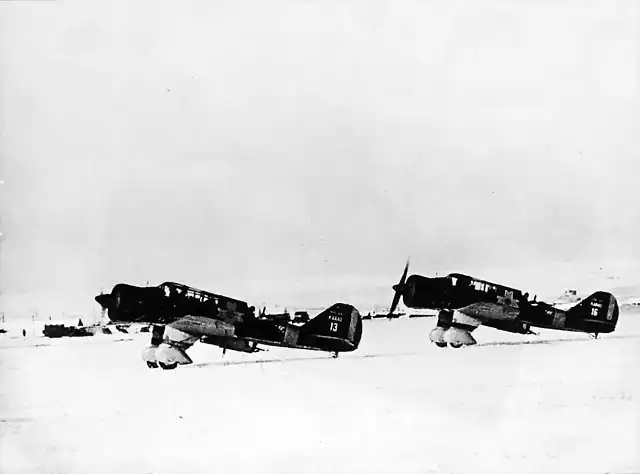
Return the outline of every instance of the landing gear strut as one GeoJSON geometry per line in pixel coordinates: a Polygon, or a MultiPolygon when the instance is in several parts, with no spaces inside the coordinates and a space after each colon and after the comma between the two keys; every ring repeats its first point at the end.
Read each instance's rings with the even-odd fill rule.
{"type": "Polygon", "coordinates": [[[336,359],[337,357],[338,359],[338,353],[337,351],[332,353],[332,358],[336,359]]]}

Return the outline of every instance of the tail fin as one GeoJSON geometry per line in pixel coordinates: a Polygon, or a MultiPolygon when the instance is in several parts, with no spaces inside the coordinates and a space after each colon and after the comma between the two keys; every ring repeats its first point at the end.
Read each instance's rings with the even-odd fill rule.
{"type": "Polygon", "coordinates": [[[342,303],[336,303],[305,324],[300,329],[300,338],[312,338],[318,340],[324,340],[324,344],[328,344],[335,348],[327,350],[344,351],[351,351],[357,349],[361,339],[362,333],[362,319],[360,314],[356,308],[351,305],[342,303]]]}
{"type": "Polygon", "coordinates": [[[591,333],[605,333],[614,331],[619,317],[619,307],[616,298],[610,293],[602,291],[597,291],[567,311],[567,318],[565,326],[591,333]]]}

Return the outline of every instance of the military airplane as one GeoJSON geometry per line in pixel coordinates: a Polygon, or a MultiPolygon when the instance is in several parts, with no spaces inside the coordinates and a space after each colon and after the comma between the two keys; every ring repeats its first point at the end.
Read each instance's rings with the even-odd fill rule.
{"type": "Polygon", "coordinates": [[[519,290],[457,273],[452,273],[446,276],[430,278],[415,274],[407,277],[409,263],[408,261],[398,284],[392,286],[395,292],[388,316],[393,315],[401,297],[408,308],[439,310],[436,327],[430,332],[430,340],[440,347],[450,346],[456,348],[467,345],[475,345],[476,341],[471,334],[478,326],[482,325],[509,332],[523,334],[535,334],[530,327],[587,333],[596,338],[601,333],[610,333],[615,330],[619,314],[617,299],[610,293],[599,290],[565,311],[547,303],[537,301],[535,297],[531,300],[528,293],[523,293],[519,290]]]}
{"type": "Polygon", "coordinates": [[[362,334],[362,319],[356,308],[345,303],[336,303],[302,325],[276,318],[270,318],[261,312],[256,317],[254,308],[243,301],[172,282],[165,282],[157,286],[139,287],[122,283],[116,284],[110,294],[100,294],[94,298],[107,313],[110,320],[115,323],[147,323],[153,326],[150,346],[143,351],[143,359],[150,368],[174,369],[178,366],[193,363],[185,351],[197,341],[222,347],[224,353],[228,350],[251,353],[261,350],[257,344],[331,352],[335,358],[341,352],[357,350],[362,334]]]}

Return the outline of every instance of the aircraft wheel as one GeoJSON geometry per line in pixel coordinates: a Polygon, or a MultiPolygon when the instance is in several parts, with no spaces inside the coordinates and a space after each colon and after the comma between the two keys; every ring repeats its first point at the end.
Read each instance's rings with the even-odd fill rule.
{"type": "Polygon", "coordinates": [[[148,361],[146,361],[146,365],[151,369],[155,369],[158,368],[158,364],[154,362],[148,361]]]}
{"type": "Polygon", "coordinates": [[[443,348],[447,347],[447,343],[445,342],[435,342],[435,343],[438,347],[443,348]]]}
{"type": "Polygon", "coordinates": [[[456,343],[450,343],[450,346],[453,348],[457,348],[455,349],[462,347],[463,345],[464,344],[456,343]]]}
{"type": "Polygon", "coordinates": [[[172,370],[176,368],[178,364],[179,363],[175,362],[171,364],[165,364],[161,362],[159,362],[160,367],[165,370],[172,370]]]}

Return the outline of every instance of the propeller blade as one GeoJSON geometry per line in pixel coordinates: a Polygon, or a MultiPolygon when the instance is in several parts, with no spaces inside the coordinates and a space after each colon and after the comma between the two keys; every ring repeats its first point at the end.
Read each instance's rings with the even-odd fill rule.
{"type": "Polygon", "coordinates": [[[393,286],[394,292],[395,292],[389,312],[387,316],[390,319],[395,310],[404,291],[404,287],[406,282],[406,278],[408,273],[409,265],[410,260],[408,258],[401,278],[398,284],[393,286]]]}
{"type": "Polygon", "coordinates": [[[387,316],[390,318],[395,310],[399,302],[401,295],[400,291],[396,291],[389,312],[387,316]]]}
{"type": "Polygon", "coordinates": [[[404,284],[406,281],[406,279],[408,272],[410,260],[408,259],[406,263],[402,277],[400,283],[400,285],[404,285],[404,284]]]}

